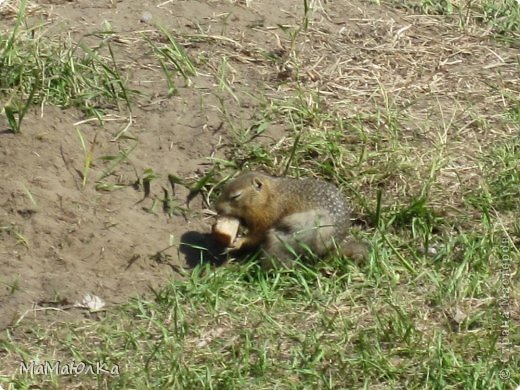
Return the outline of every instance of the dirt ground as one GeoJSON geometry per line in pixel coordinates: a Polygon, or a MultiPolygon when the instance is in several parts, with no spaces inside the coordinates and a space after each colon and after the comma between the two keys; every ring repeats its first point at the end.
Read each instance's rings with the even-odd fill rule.
{"type": "MultiPolygon", "coordinates": [[[[0,330],[21,320],[53,321],[58,315],[54,309],[72,304],[88,293],[97,295],[109,304],[123,302],[134,295],[145,294],[179,276],[176,267],[196,264],[198,255],[178,248],[183,238],[201,244],[212,223],[203,211],[207,206],[200,195],[192,200],[185,215],[167,216],[159,207],[153,212],[147,210],[169,185],[167,177],[172,174],[194,181],[208,171],[213,157],[224,157],[230,132],[213,91],[219,86],[215,76],[224,51],[235,54],[229,60],[239,103],[228,101],[229,114],[238,124],[252,125],[259,102],[253,96],[259,91],[267,95],[284,94],[275,81],[280,68],[268,62],[255,66],[260,57],[254,50],[283,53],[289,44],[287,39],[280,41],[274,32],[278,25],[298,25],[302,19],[302,2],[295,0],[230,1],[224,0],[163,1],[85,1],[43,0],[32,3],[33,20],[43,22],[58,34],[70,33],[75,41],[101,30],[105,20],[120,37],[114,41],[116,58],[131,71],[129,86],[148,94],[132,106],[132,120],[125,111],[108,110],[104,128],[75,109],[61,109],[50,106],[32,108],[24,121],[22,133],[15,135],[5,130],[0,136],[0,330]],[[197,34],[202,31],[216,40],[185,45],[188,54],[194,58],[201,55],[206,59],[190,87],[179,80],[179,93],[167,98],[163,74],[156,65],[151,66],[140,34],[155,28],[153,22],[182,34],[197,34]],[[126,187],[112,192],[95,191],[94,184],[109,165],[99,157],[114,155],[124,147],[131,148],[133,141],[113,142],[114,135],[129,124],[128,133],[137,139],[137,146],[111,177],[126,187]],[[81,174],[84,158],[77,129],[93,144],[94,163],[86,187],[82,185],[81,174]],[[152,195],[143,201],[143,190],[131,186],[148,167],[159,177],[152,182],[152,195]],[[167,247],[161,257],[153,256],[167,247]],[[151,13],[151,21],[143,14],[151,13]]],[[[435,90],[441,84],[450,86],[446,99],[464,91],[479,105],[489,104],[474,84],[496,75],[494,67],[483,68],[503,59],[509,65],[507,54],[477,49],[457,52],[456,41],[450,54],[429,52],[425,36],[437,40],[450,38],[445,31],[425,19],[407,20],[405,12],[382,8],[370,1],[323,1],[324,10],[314,13],[321,32],[307,48],[310,64],[330,67],[330,78],[317,81],[311,65],[306,82],[319,84],[331,96],[349,95],[348,99],[338,100],[335,108],[352,107],[351,112],[366,109],[362,102],[383,84],[415,113],[412,117],[426,120],[432,115],[427,99],[413,100],[414,94],[435,90]],[[410,29],[408,39],[416,41],[417,52],[410,53],[396,43],[393,50],[399,51],[399,58],[384,50],[372,55],[381,41],[388,42],[410,29]],[[334,72],[341,72],[342,64],[350,68],[349,79],[345,84],[336,83],[334,72]],[[312,55],[312,47],[331,47],[330,55],[312,55]],[[336,43],[347,43],[350,51],[344,52],[327,39],[335,35],[336,43]],[[385,22],[367,25],[365,20],[379,18],[385,22]],[[373,77],[357,78],[368,68],[373,77]],[[421,67],[408,66],[415,61],[430,65],[421,67]],[[389,71],[384,80],[377,77],[378,72],[389,71]]],[[[283,136],[286,125],[274,122],[259,142],[276,142],[283,136]]],[[[185,205],[188,189],[178,186],[174,197],[185,205]]],[[[67,318],[86,314],[82,310],[70,309],[59,313],[67,318]]],[[[0,127],[4,131],[8,122],[1,116],[0,127]]],[[[500,67],[503,72],[510,71],[508,65],[500,67]]]]}
{"type": "MultiPolygon", "coordinates": [[[[92,144],[95,136],[94,157],[117,154],[119,146],[111,142],[114,134],[127,125],[127,119],[114,110],[114,117],[108,115],[104,130],[94,121],[78,124],[85,116],[72,108],[64,110],[50,106],[33,108],[27,115],[21,134],[15,135],[7,131],[6,118],[0,118],[2,130],[0,145],[0,269],[0,330],[24,318],[44,321],[56,318],[56,308],[62,308],[81,300],[85,294],[95,294],[110,304],[121,302],[138,294],[145,294],[178,276],[175,265],[184,266],[197,263],[197,252],[188,259],[186,251],[178,250],[180,239],[203,243],[211,222],[200,211],[205,207],[200,196],[189,203],[190,211],[184,215],[168,217],[160,208],[154,213],[147,211],[155,196],[162,197],[162,187],[170,189],[167,177],[170,173],[189,179],[198,177],[207,170],[210,157],[220,153],[216,148],[227,135],[216,106],[216,98],[209,93],[215,81],[203,74],[193,79],[195,88],[181,87],[177,97],[167,98],[162,74],[146,67],[146,59],[130,43],[117,46],[117,57],[128,63],[137,63],[130,86],[151,94],[150,100],[133,107],[131,134],[138,139],[138,145],[127,162],[117,170],[117,183],[129,184],[126,188],[108,193],[96,191],[92,182],[82,187],[81,173],[85,158],[76,129],[77,127],[92,144]],[[141,173],[149,167],[160,177],[151,183],[152,195],[143,201],[143,192],[130,185],[137,180],[136,172],[141,173]],[[161,260],[153,256],[173,243],[177,245],[162,252],[161,260]],[[31,202],[28,192],[37,204],[31,202]]],[[[69,31],[76,40],[100,29],[103,21],[108,21],[124,37],[134,36],[150,27],[141,20],[145,12],[167,29],[196,33],[199,26],[207,30],[227,30],[227,36],[239,39],[246,25],[261,19],[268,25],[295,23],[295,17],[288,13],[266,12],[279,2],[273,1],[247,7],[227,1],[124,2],[51,0],[34,3],[34,21],[42,21],[58,32],[69,31]]],[[[95,162],[89,176],[94,180],[102,174],[107,165],[95,162]]],[[[177,185],[175,198],[184,206],[189,190],[177,185]]],[[[236,107],[233,116],[247,118],[251,109],[236,107]]],[[[211,45],[188,50],[190,55],[203,49],[211,53],[211,45]]],[[[268,34],[258,33],[269,46],[272,39],[268,34]]],[[[82,313],[72,309],[63,315],[67,318],[82,313]]],[[[263,77],[251,71],[249,83],[263,77]]],[[[287,11],[297,6],[288,2],[287,11]]]]}

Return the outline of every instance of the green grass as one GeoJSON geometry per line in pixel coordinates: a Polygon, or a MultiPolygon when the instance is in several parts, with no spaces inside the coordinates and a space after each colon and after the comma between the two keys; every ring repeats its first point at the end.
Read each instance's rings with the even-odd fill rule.
{"type": "Polygon", "coordinates": [[[444,15],[454,16],[462,27],[468,27],[473,22],[489,26],[497,37],[517,45],[518,43],[520,28],[520,8],[516,0],[475,0],[471,1],[449,0],[408,0],[404,2],[404,6],[408,7],[421,14],[444,15]]]}
{"type": "Polygon", "coordinates": [[[174,80],[175,74],[180,74],[188,86],[191,85],[191,77],[197,74],[196,68],[184,49],[177,41],[172,34],[162,27],[160,29],[162,36],[158,39],[152,40],[151,38],[144,36],[149,45],[157,57],[166,79],[168,88],[168,93],[170,96],[177,93],[177,87],[174,80]],[[160,45],[155,41],[164,41],[167,43],[160,45]]]}
{"type": "MultiPolygon", "coordinates": [[[[26,14],[26,1],[22,1],[15,24],[10,31],[0,33],[0,97],[4,103],[2,109],[12,131],[17,134],[21,131],[23,119],[30,106],[50,104],[64,108],[77,107],[87,115],[94,116],[102,121],[105,111],[112,110],[126,111],[131,114],[133,101],[143,92],[128,87],[128,71],[116,56],[111,38],[115,33],[109,23],[104,25],[104,30],[97,34],[103,38],[97,45],[93,46],[86,43],[88,37],[78,42],[73,41],[70,35],[61,34],[50,30],[43,25],[37,24],[28,25],[26,14]]],[[[151,56],[160,64],[166,79],[169,95],[176,94],[175,75],[179,74],[188,86],[192,83],[190,77],[197,75],[195,66],[175,37],[164,28],[160,28],[161,36],[149,37],[143,36],[152,51],[151,56]]]]}
{"type": "Polygon", "coordinates": [[[482,193],[476,194],[476,202],[483,208],[488,209],[492,208],[497,210],[515,212],[520,211],[520,205],[517,200],[520,196],[520,177],[518,173],[520,169],[520,135],[515,141],[495,146],[484,159],[482,171],[486,173],[487,179],[487,185],[482,193]]]}
{"type": "MultiPolygon", "coordinates": [[[[61,107],[77,107],[91,115],[102,116],[103,109],[110,107],[117,107],[120,102],[129,107],[132,93],[126,86],[126,81],[119,71],[109,43],[95,49],[88,48],[84,45],[73,42],[68,36],[57,40],[46,35],[47,31],[42,27],[36,26],[29,29],[14,29],[10,35],[0,34],[0,96],[7,97],[8,101],[4,108],[7,114],[10,107],[19,114],[20,123],[29,104],[52,104],[61,107]],[[108,50],[108,56],[101,55],[102,48],[108,50]]],[[[20,131],[20,126],[9,120],[15,132],[20,131]]]]}
{"type": "MultiPolygon", "coordinates": [[[[267,275],[259,271],[255,265],[237,266],[215,270],[199,266],[184,282],[174,282],[156,293],[155,299],[134,301],[102,319],[79,327],[62,324],[58,329],[30,331],[39,342],[29,347],[30,353],[20,354],[16,340],[4,340],[4,348],[14,355],[47,357],[45,351],[54,351],[53,358],[67,361],[104,362],[108,367],[118,365],[120,376],[91,376],[86,381],[111,388],[187,388],[198,387],[221,388],[339,388],[354,388],[382,386],[416,388],[507,388],[497,374],[502,367],[497,342],[500,329],[495,306],[489,298],[493,291],[492,285],[478,280],[489,272],[489,264],[479,266],[469,265],[470,253],[464,260],[444,261],[443,266],[426,266],[420,275],[411,275],[394,262],[390,253],[381,252],[364,271],[347,262],[336,260],[312,269],[304,268],[267,275]],[[451,309],[457,307],[468,316],[455,325],[450,322],[451,309]]],[[[33,383],[59,389],[57,377],[38,377],[18,376],[13,383],[18,388],[33,383]]],[[[475,241],[475,251],[471,252],[471,262],[486,254],[475,241]]],[[[519,366],[518,356],[512,356],[507,367],[515,373],[519,366]]],[[[518,335],[512,335],[511,343],[518,343],[518,335]]]]}

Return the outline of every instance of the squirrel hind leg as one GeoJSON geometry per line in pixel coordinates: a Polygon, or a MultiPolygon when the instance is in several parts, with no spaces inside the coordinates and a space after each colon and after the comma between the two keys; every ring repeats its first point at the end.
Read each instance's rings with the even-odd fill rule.
{"type": "Polygon", "coordinates": [[[345,256],[352,259],[356,264],[361,265],[367,262],[370,256],[370,246],[366,243],[352,236],[348,236],[341,243],[340,248],[340,252],[345,256]]]}
{"type": "Polygon", "coordinates": [[[296,259],[303,257],[322,256],[335,247],[334,238],[337,229],[330,214],[324,210],[312,210],[304,212],[292,214],[284,218],[274,227],[270,229],[267,233],[265,241],[262,247],[263,252],[262,265],[264,269],[272,269],[280,266],[288,268],[292,267],[296,259]]]}

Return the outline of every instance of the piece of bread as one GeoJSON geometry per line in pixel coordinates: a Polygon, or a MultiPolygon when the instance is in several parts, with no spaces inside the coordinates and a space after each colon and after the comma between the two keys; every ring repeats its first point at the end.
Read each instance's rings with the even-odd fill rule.
{"type": "Polygon", "coordinates": [[[221,244],[227,247],[231,247],[237,236],[240,223],[238,219],[230,217],[220,216],[212,227],[212,233],[216,240],[221,244]]]}

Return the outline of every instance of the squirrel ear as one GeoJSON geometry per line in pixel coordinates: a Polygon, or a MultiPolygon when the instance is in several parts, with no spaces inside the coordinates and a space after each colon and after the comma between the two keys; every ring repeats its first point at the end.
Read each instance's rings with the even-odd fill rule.
{"type": "Polygon", "coordinates": [[[253,179],[253,185],[257,191],[260,191],[263,185],[262,181],[259,178],[255,177],[253,179]]]}

